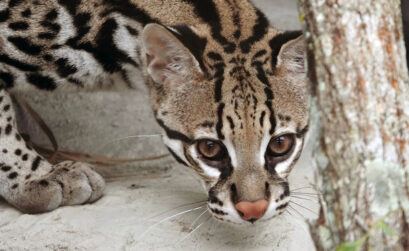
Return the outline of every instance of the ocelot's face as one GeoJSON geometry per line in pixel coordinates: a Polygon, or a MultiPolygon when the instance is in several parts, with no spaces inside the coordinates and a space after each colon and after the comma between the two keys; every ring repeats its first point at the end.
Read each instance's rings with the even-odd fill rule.
{"type": "Polygon", "coordinates": [[[287,177],[301,153],[305,134],[308,128],[307,92],[303,61],[304,54],[302,38],[298,33],[278,33],[274,30],[269,31],[262,40],[256,42],[247,50],[243,50],[238,47],[227,53],[224,47],[208,38],[204,42],[193,28],[182,27],[167,29],[158,25],[148,25],[143,32],[148,70],[152,80],[149,84],[153,109],[158,122],[165,132],[164,141],[177,160],[183,164],[195,170],[200,176],[207,191],[209,211],[219,220],[242,224],[248,224],[267,220],[283,212],[288,205],[290,192],[287,177]],[[195,47],[188,46],[185,41],[195,42],[195,47]]]}

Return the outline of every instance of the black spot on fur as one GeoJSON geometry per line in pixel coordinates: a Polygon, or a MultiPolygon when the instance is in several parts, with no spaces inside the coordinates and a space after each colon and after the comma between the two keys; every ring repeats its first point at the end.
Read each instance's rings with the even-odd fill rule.
{"type": "Polygon", "coordinates": [[[6,105],[5,105],[3,109],[4,111],[8,111],[10,109],[10,105],[8,104],[6,105]]]}
{"type": "Polygon", "coordinates": [[[222,215],[227,215],[227,213],[221,210],[220,210],[213,208],[209,207],[211,211],[215,214],[222,215]]]}
{"type": "Polygon", "coordinates": [[[60,77],[66,78],[68,76],[77,72],[77,68],[69,63],[67,59],[65,58],[60,58],[55,62],[57,66],[57,73],[58,73],[60,77]]]}
{"type": "Polygon", "coordinates": [[[50,11],[45,15],[45,19],[47,19],[49,21],[53,21],[57,18],[58,14],[57,10],[55,9],[54,9],[50,11]]]}
{"type": "Polygon", "coordinates": [[[4,22],[8,20],[10,16],[10,12],[9,9],[5,9],[5,10],[0,11],[0,22],[4,22]]]}
{"type": "Polygon", "coordinates": [[[18,22],[14,22],[9,24],[9,28],[16,31],[27,30],[29,26],[30,25],[26,22],[22,21],[18,22]]]}
{"type": "Polygon", "coordinates": [[[22,71],[33,72],[39,70],[39,67],[34,65],[27,64],[11,58],[7,55],[3,54],[1,55],[0,56],[0,62],[2,62],[9,65],[14,67],[17,68],[22,71]]]}
{"type": "Polygon", "coordinates": [[[30,174],[25,177],[26,180],[31,178],[31,175],[30,174]]]}
{"type": "Polygon", "coordinates": [[[228,116],[226,117],[230,125],[231,130],[234,130],[235,126],[233,120],[230,116],[228,116]]]}
{"type": "Polygon", "coordinates": [[[54,39],[57,35],[56,33],[46,32],[42,32],[38,34],[38,37],[39,39],[50,40],[54,39]]]}
{"type": "Polygon", "coordinates": [[[45,21],[41,21],[40,24],[42,26],[49,29],[50,30],[57,33],[61,30],[61,26],[59,24],[44,20],[45,21]]]}
{"type": "Polygon", "coordinates": [[[223,60],[222,56],[218,53],[214,52],[209,52],[207,55],[209,58],[215,61],[221,61],[223,60]]]}
{"type": "Polygon", "coordinates": [[[12,118],[10,115],[7,119],[8,123],[9,122],[13,119],[12,118]]]}
{"type": "Polygon", "coordinates": [[[21,140],[21,136],[17,133],[16,134],[16,140],[19,141],[21,140]]]}
{"type": "Polygon", "coordinates": [[[0,82],[0,88],[2,87],[7,89],[8,88],[12,88],[14,85],[14,76],[12,74],[5,72],[1,72],[0,70],[0,80],[3,80],[1,81],[0,82]]]}
{"type": "Polygon", "coordinates": [[[33,162],[32,163],[31,170],[33,171],[37,170],[37,169],[39,166],[42,159],[40,158],[42,157],[37,156],[33,162]]]}
{"type": "Polygon", "coordinates": [[[25,10],[20,14],[24,17],[30,17],[32,13],[30,9],[25,9],[27,10],[25,10]]]}
{"type": "Polygon", "coordinates": [[[47,54],[43,56],[43,59],[49,62],[52,62],[53,61],[53,57],[49,54],[47,54]]]}
{"type": "Polygon", "coordinates": [[[27,39],[22,37],[16,36],[12,36],[14,37],[8,37],[8,41],[12,43],[16,48],[25,53],[31,55],[38,55],[41,53],[42,49],[42,47],[31,42],[27,39]]]}
{"type": "Polygon", "coordinates": [[[7,152],[8,154],[8,150],[7,149],[3,149],[2,152],[6,154],[7,152]]]}
{"type": "Polygon", "coordinates": [[[49,182],[45,180],[41,180],[39,183],[41,186],[46,187],[49,185],[49,182]]]}
{"type": "Polygon", "coordinates": [[[46,90],[53,90],[57,88],[56,84],[53,79],[47,76],[43,76],[39,74],[29,74],[27,77],[27,79],[29,83],[34,85],[35,86],[39,89],[46,90]]]}
{"type": "Polygon", "coordinates": [[[7,172],[11,170],[11,167],[9,166],[2,166],[1,169],[2,171],[7,172]]]}
{"type": "Polygon", "coordinates": [[[21,149],[16,149],[15,151],[15,155],[19,156],[19,154],[20,156],[22,152],[21,149]]]}
{"type": "Polygon", "coordinates": [[[8,124],[5,129],[5,134],[8,135],[10,134],[12,130],[12,126],[9,124],[8,124]]]}
{"type": "Polygon", "coordinates": [[[18,173],[17,172],[13,172],[9,174],[8,177],[10,179],[15,179],[18,175],[18,173]]]}
{"type": "Polygon", "coordinates": [[[23,2],[25,1],[23,0],[10,0],[9,3],[9,7],[11,8],[19,5],[23,2]]]}
{"type": "Polygon", "coordinates": [[[18,186],[18,184],[14,184],[11,188],[12,189],[16,189],[18,186]]]}
{"type": "Polygon", "coordinates": [[[27,161],[28,159],[28,154],[24,154],[22,157],[23,162],[24,161],[27,161]]]}

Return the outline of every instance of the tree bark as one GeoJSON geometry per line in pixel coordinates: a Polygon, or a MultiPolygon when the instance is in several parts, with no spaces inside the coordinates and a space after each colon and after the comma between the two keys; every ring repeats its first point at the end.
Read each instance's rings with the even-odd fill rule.
{"type": "Polygon", "coordinates": [[[316,163],[316,182],[321,195],[321,208],[318,220],[310,223],[310,228],[318,250],[332,250],[337,247],[341,250],[409,250],[409,83],[402,29],[402,19],[399,0],[299,0],[300,11],[305,21],[309,76],[313,92],[312,105],[319,112],[311,115],[315,120],[320,122],[320,134],[315,155],[316,163]]]}

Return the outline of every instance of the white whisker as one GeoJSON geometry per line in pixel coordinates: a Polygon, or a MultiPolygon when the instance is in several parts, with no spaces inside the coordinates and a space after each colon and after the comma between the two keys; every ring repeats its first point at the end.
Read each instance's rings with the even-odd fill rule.
{"type": "Polygon", "coordinates": [[[151,226],[138,237],[141,238],[148,232],[153,228],[162,223],[169,220],[181,215],[197,210],[198,210],[204,207],[205,206],[202,206],[198,207],[181,212],[171,216],[167,217],[164,219],[156,223],[151,226]]]}
{"type": "Polygon", "coordinates": [[[176,244],[176,245],[179,244],[185,240],[189,237],[195,232],[204,224],[209,221],[209,220],[211,217],[210,215],[207,219],[200,224],[188,234],[182,239],[177,243],[176,244]]]}
{"type": "Polygon", "coordinates": [[[197,204],[201,203],[205,203],[201,206],[204,206],[206,201],[208,200],[204,200],[200,201],[191,203],[184,204],[168,210],[153,216],[152,216],[147,219],[152,219],[163,215],[167,213],[175,210],[181,208],[197,204]]]}
{"type": "Polygon", "coordinates": [[[291,200],[290,203],[292,203],[298,206],[307,210],[317,216],[318,216],[318,213],[310,209],[295,202],[291,200]]]}
{"type": "Polygon", "coordinates": [[[319,202],[318,199],[318,198],[309,197],[311,198],[305,198],[297,196],[290,195],[291,198],[294,198],[304,200],[315,202],[319,203],[317,202],[319,202]]]}
{"type": "Polygon", "coordinates": [[[189,228],[189,229],[193,229],[192,228],[199,219],[207,212],[209,211],[206,209],[194,220],[189,228]]]}

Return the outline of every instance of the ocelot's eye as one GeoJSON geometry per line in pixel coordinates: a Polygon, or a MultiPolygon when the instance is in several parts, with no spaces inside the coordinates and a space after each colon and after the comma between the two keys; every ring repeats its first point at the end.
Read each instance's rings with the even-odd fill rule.
{"type": "Polygon", "coordinates": [[[206,139],[202,139],[202,140],[197,141],[197,150],[201,157],[206,160],[215,162],[219,161],[223,161],[227,158],[228,160],[228,155],[226,150],[223,144],[217,141],[210,140],[206,139]]]}
{"type": "Polygon", "coordinates": [[[290,152],[292,149],[294,145],[295,138],[293,134],[285,134],[287,135],[283,135],[272,138],[269,143],[268,148],[267,154],[271,156],[283,156],[290,152]]]}

